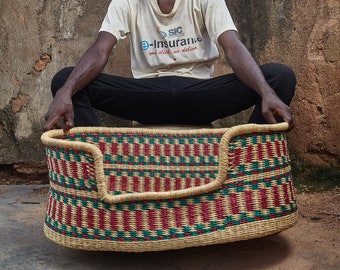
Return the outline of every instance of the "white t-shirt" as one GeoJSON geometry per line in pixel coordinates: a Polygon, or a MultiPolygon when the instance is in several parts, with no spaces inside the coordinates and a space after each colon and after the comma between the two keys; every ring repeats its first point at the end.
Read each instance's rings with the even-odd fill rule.
{"type": "Polygon", "coordinates": [[[153,77],[174,75],[205,79],[211,77],[213,72],[213,64],[219,55],[218,50],[216,45],[219,35],[226,31],[236,29],[224,0],[176,0],[172,11],[168,14],[163,14],[160,10],[156,0],[112,0],[103,22],[100,31],[105,31],[114,35],[118,41],[125,38],[130,34],[131,44],[131,65],[132,73],[135,78],[149,78],[153,77]]]}

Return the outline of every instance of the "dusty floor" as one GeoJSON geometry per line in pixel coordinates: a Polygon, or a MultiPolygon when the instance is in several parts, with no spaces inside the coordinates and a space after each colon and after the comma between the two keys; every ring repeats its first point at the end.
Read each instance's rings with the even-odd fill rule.
{"type": "Polygon", "coordinates": [[[91,252],[68,249],[53,243],[43,235],[43,223],[48,185],[0,185],[0,269],[32,269],[36,270],[41,269],[80,269],[130,269],[184,270],[255,269],[294,269],[298,270],[315,269],[340,269],[340,189],[314,194],[297,194],[300,216],[300,220],[295,227],[276,235],[264,238],[213,246],[172,251],[138,254],[106,252],[91,252]]]}

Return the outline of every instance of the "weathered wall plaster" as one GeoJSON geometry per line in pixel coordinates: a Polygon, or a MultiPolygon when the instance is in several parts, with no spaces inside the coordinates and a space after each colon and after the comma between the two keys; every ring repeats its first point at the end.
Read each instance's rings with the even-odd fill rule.
{"type": "MultiPolygon", "coordinates": [[[[21,1],[17,0],[0,0],[0,79],[0,164],[40,161],[44,159],[44,146],[40,143],[41,127],[44,121],[43,117],[51,100],[49,87],[51,78],[61,68],[74,65],[82,54],[93,42],[110,1],[76,0],[62,0],[58,1],[42,0],[21,1]]],[[[298,79],[297,94],[292,105],[296,121],[296,127],[289,135],[291,149],[307,161],[320,165],[339,164],[340,119],[338,110],[340,105],[339,68],[340,47],[339,42],[339,0],[308,0],[236,1],[226,0],[238,27],[241,39],[253,54],[259,63],[270,62],[280,62],[291,66],[296,72],[298,79]]],[[[128,41],[124,40],[114,51],[105,70],[119,75],[130,76],[129,50],[128,41]]],[[[100,114],[105,124],[118,126],[130,124],[127,122],[100,114]]],[[[244,122],[247,117],[246,113],[216,123],[220,125],[244,122]]],[[[216,64],[216,75],[229,72],[230,68],[222,57],[216,64]]]]}

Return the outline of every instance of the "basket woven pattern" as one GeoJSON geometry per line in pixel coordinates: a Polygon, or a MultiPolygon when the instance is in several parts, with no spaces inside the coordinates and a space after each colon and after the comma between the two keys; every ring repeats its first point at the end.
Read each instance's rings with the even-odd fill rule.
{"type": "Polygon", "coordinates": [[[173,249],[200,245],[221,243],[258,237],[278,232],[293,226],[296,222],[296,208],[285,133],[281,131],[257,131],[245,133],[239,131],[230,135],[225,139],[226,129],[197,132],[187,132],[143,131],[132,129],[95,130],[89,129],[84,132],[79,131],[55,136],[56,141],[79,142],[95,146],[102,153],[101,168],[104,180],[99,182],[97,158],[90,150],[79,147],[72,148],[61,145],[48,145],[46,151],[51,185],[45,223],[45,234],[51,239],[63,245],[75,248],[126,251],[143,251],[173,249]]]}

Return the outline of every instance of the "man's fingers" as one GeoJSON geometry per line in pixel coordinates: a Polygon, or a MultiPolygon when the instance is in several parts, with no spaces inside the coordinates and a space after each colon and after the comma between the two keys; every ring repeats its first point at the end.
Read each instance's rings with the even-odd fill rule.
{"type": "Polygon", "coordinates": [[[63,128],[64,133],[68,132],[70,129],[74,127],[74,115],[73,106],[71,102],[68,107],[66,111],[65,110],[64,119],[65,124],[63,128]]]}
{"type": "Polygon", "coordinates": [[[65,124],[63,128],[64,132],[66,132],[72,128],[74,127],[74,115],[73,113],[69,113],[67,114],[66,115],[65,120],[65,124]]]}
{"type": "Polygon", "coordinates": [[[273,124],[277,123],[277,121],[272,111],[267,111],[269,112],[264,112],[263,115],[265,119],[266,119],[269,124],[273,124]]]}
{"type": "Polygon", "coordinates": [[[278,116],[281,121],[287,122],[289,126],[288,131],[292,130],[294,126],[294,123],[292,115],[290,111],[290,109],[286,110],[274,110],[273,113],[273,117],[278,116]]]}
{"type": "Polygon", "coordinates": [[[43,127],[43,130],[46,131],[50,130],[56,127],[58,122],[59,118],[58,116],[51,118],[50,118],[47,116],[45,116],[45,119],[46,121],[43,127]]]}
{"type": "Polygon", "coordinates": [[[291,111],[288,111],[284,114],[280,115],[284,121],[288,123],[289,125],[288,131],[292,130],[294,127],[294,121],[292,116],[290,112],[291,111]]]}

